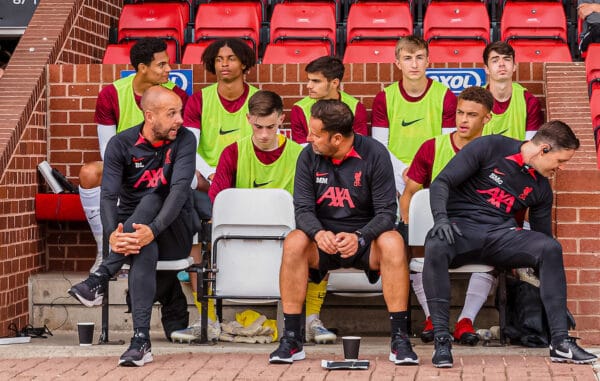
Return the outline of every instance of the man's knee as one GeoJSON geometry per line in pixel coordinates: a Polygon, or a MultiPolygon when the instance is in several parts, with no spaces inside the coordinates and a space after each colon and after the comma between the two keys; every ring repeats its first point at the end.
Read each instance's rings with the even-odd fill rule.
{"type": "Polygon", "coordinates": [[[407,260],[405,246],[401,237],[397,231],[386,231],[374,240],[374,250],[379,258],[380,261],[392,266],[406,266],[407,260]]]}
{"type": "Polygon", "coordinates": [[[81,187],[85,189],[89,189],[97,187],[101,185],[101,181],[103,172],[103,165],[101,161],[86,163],[81,167],[79,174],[79,182],[81,187]]]}
{"type": "Polygon", "coordinates": [[[436,237],[431,237],[426,239],[425,244],[425,267],[430,268],[439,268],[447,270],[450,262],[448,254],[449,245],[444,241],[436,237]]]}
{"type": "Polygon", "coordinates": [[[283,260],[297,261],[298,260],[307,260],[309,256],[309,252],[308,250],[312,242],[312,241],[303,231],[296,229],[288,234],[284,241],[283,248],[283,260]]]}

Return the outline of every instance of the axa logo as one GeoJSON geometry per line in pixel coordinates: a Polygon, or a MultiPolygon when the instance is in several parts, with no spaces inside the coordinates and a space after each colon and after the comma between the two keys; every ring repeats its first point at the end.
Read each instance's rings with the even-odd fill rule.
{"type": "Polygon", "coordinates": [[[143,183],[146,183],[146,188],[153,188],[158,186],[159,184],[166,185],[167,181],[163,173],[162,167],[157,169],[153,169],[145,170],[141,177],[137,181],[134,185],[134,188],[137,188],[143,185],[143,183]]]}
{"type": "Polygon", "coordinates": [[[329,204],[326,206],[334,207],[338,207],[342,208],[345,207],[345,202],[348,202],[348,207],[353,209],[355,206],[352,200],[349,192],[347,188],[333,187],[329,187],[317,201],[317,204],[321,204],[329,200],[329,204]]]}
{"type": "Polygon", "coordinates": [[[506,192],[500,188],[496,187],[485,190],[477,190],[477,192],[481,194],[485,194],[491,196],[486,201],[495,207],[500,209],[504,206],[506,213],[510,213],[515,201],[515,197],[509,193],[506,192]]]}

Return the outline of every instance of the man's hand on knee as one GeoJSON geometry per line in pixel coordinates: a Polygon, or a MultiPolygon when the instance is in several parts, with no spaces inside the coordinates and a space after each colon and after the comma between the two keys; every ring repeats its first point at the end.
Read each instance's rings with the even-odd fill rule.
{"type": "Polygon", "coordinates": [[[151,243],[155,239],[154,234],[148,225],[142,224],[133,223],[132,226],[135,230],[134,235],[138,238],[138,242],[141,247],[145,246],[151,243]]]}
{"type": "Polygon", "coordinates": [[[334,233],[330,231],[321,230],[315,234],[314,239],[319,249],[326,253],[331,255],[336,254],[338,250],[337,246],[336,237],[334,233]]]}
{"type": "Polygon", "coordinates": [[[448,218],[442,217],[436,220],[434,225],[429,236],[433,237],[437,235],[440,240],[446,240],[448,243],[453,244],[455,243],[454,232],[460,236],[464,236],[456,224],[450,222],[448,218]]]}
{"type": "Polygon", "coordinates": [[[123,224],[119,223],[116,230],[112,232],[109,239],[109,243],[112,251],[116,253],[122,254],[126,256],[134,254],[138,254],[141,248],[138,237],[135,236],[136,233],[125,233],[123,230],[123,224]]]}
{"type": "Polygon", "coordinates": [[[358,237],[355,233],[351,233],[341,232],[336,235],[337,250],[340,254],[342,258],[347,258],[352,256],[356,254],[359,245],[358,242],[358,237]]]}

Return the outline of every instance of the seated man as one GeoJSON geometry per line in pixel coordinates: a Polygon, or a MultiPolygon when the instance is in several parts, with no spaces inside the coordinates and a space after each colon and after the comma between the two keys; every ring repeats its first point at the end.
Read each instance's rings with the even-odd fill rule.
{"type": "Polygon", "coordinates": [[[430,185],[430,196],[434,225],[425,242],[424,286],[434,328],[435,351],[432,360],[435,367],[452,367],[451,338],[448,328],[450,289],[448,269],[470,263],[481,263],[505,269],[521,267],[535,267],[540,273],[540,296],[547,316],[551,339],[550,350],[551,360],[560,362],[589,363],[596,361],[596,356],[583,350],[568,334],[566,296],[566,280],[560,243],[552,237],[552,213],[553,195],[548,178],[554,176],[573,156],[580,143],[569,126],[560,121],[551,121],[542,125],[531,141],[522,142],[498,135],[480,137],[459,151],[430,185]],[[514,217],[517,212],[528,207],[531,230],[520,229],[514,217]]]}
{"type": "MultiPolygon", "coordinates": [[[[187,257],[191,249],[193,232],[192,222],[191,185],[194,172],[196,143],[193,133],[182,127],[182,103],[177,93],[160,86],[153,86],[143,93],[141,105],[144,115],[144,122],[113,137],[107,144],[101,193],[101,209],[102,225],[109,236],[110,252],[96,271],[85,280],[69,289],[69,293],[86,306],[100,305],[109,279],[116,274],[125,262],[130,262],[128,283],[132,306],[132,316],[134,332],[129,349],[120,357],[119,366],[141,366],[152,360],[149,332],[151,315],[156,289],[156,264],[158,260],[175,260],[187,257]]],[[[170,294],[179,296],[185,318],[177,329],[188,326],[187,303],[179,282],[174,282],[170,294]]]]}
{"type": "Polygon", "coordinates": [[[208,194],[212,203],[220,191],[230,188],[281,188],[293,194],[295,166],[302,147],[278,132],[284,121],[283,104],[281,97],[272,91],[260,90],[250,97],[248,104],[248,112],[247,119],[252,127],[252,135],[241,139],[225,148],[221,154],[208,194]]]}
{"type": "MultiPolygon", "coordinates": [[[[469,87],[459,95],[456,112],[456,132],[438,136],[423,143],[415,156],[407,173],[407,180],[405,190],[400,199],[401,220],[407,222],[410,202],[414,194],[423,187],[427,188],[433,180],[458,151],[475,139],[481,136],[484,126],[491,118],[491,112],[494,102],[494,98],[490,92],[480,87],[469,87]]],[[[474,345],[478,342],[478,338],[473,327],[473,323],[477,314],[487,299],[495,278],[489,273],[473,273],[470,279],[464,305],[455,327],[454,334],[455,341],[465,344],[474,345]]],[[[425,342],[433,342],[433,328],[425,295],[423,288],[422,273],[411,274],[412,287],[426,317],[425,326],[420,338],[425,342]]]]}
{"type": "Polygon", "coordinates": [[[392,341],[389,360],[397,364],[418,364],[418,359],[411,346],[408,335],[408,317],[407,310],[409,286],[408,269],[403,239],[394,228],[397,206],[392,164],[385,147],[375,140],[355,134],[352,129],[353,116],[349,107],[339,100],[320,100],[311,107],[308,141],[311,145],[304,148],[297,162],[294,187],[294,202],[297,228],[285,238],[280,275],[280,287],[284,318],[284,328],[278,349],[271,353],[269,361],[273,363],[290,363],[304,358],[301,316],[308,278],[317,283],[332,269],[353,267],[363,269],[372,283],[377,281],[381,272],[384,298],[390,315],[392,341]]]}

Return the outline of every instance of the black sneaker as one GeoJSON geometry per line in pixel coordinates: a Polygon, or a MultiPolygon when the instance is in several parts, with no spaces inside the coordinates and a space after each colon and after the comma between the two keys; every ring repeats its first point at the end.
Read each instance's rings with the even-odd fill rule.
{"type": "Polygon", "coordinates": [[[118,364],[121,366],[142,366],[146,363],[153,362],[153,357],[151,351],[151,343],[148,337],[146,337],[142,332],[138,332],[133,335],[129,348],[121,356],[118,364]]]}
{"type": "Polygon", "coordinates": [[[555,346],[551,344],[549,348],[550,352],[551,361],[556,362],[563,362],[579,364],[588,364],[593,363],[597,360],[597,356],[586,351],[577,345],[574,337],[567,337],[555,346]]]}
{"type": "Polygon", "coordinates": [[[436,337],[434,340],[434,347],[435,349],[432,360],[433,365],[438,368],[451,368],[453,365],[453,359],[451,351],[452,347],[452,338],[449,336],[443,336],[441,337],[436,337]]]}
{"type": "Polygon", "coordinates": [[[305,353],[303,349],[303,345],[301,340],[297,339],[295,333],[291,331],[284,331],[284,333],[280,340],[279,347],[275,351],[270,354],[269,362],[275,364],[289,364],[299,360],[305,359],[305,353]]]}
{"type": "Polygon", "coordinates": [[[391,346],[391,350],[389,356],[389,360],[393,362],[397,365],[418,365],[419,362],[418,357],[412,348],[411,342],[406,334],[402,332],[397,332],[392,337],[391,346]]]}
{"type": "Polygon", "coordinates": [[[103,304],[102,303],[103,296],[106,289],[106,282],[101,276],[94,273],[91,273],[87,279],[71,287],[67,292],[74,297],[84,305],[90,307],[103,304]]]}

